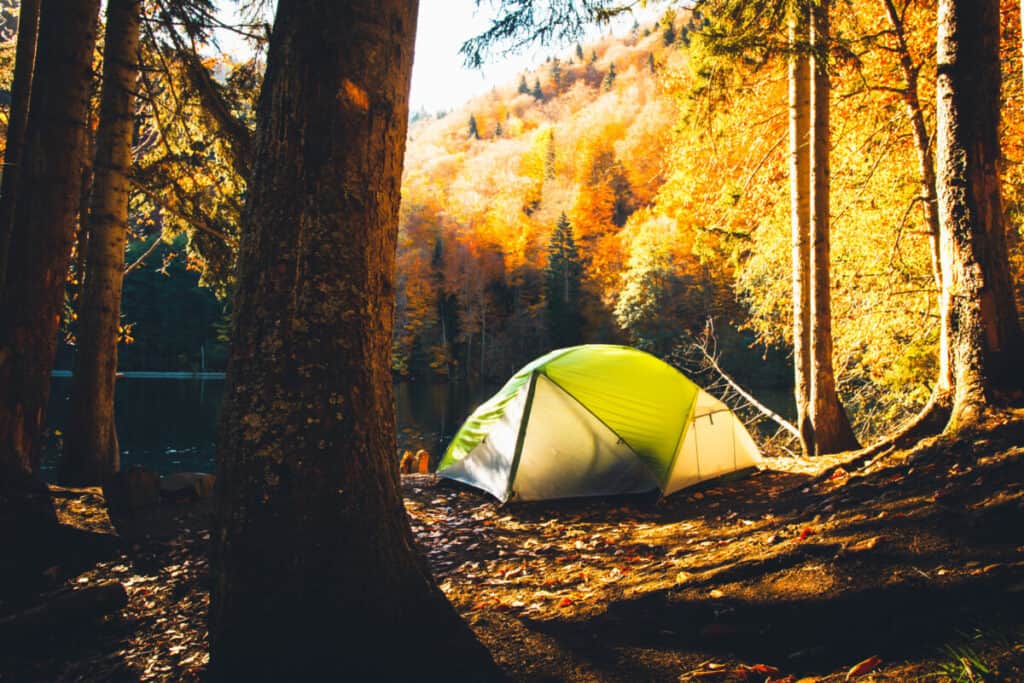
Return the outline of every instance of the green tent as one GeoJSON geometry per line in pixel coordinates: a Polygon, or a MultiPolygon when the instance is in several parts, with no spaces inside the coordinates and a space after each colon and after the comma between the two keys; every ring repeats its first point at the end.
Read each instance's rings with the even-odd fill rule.
{"type": "Polygon", "coordinates": [[[438,466],[438,475],[478,487],[501,500],[537,500],[661,490],[665,495],[714,477],[757,465],[759,450],[740,420],[724,405],[666,363],[646,353],[627,347],[607,345],[584,345],[553,351],[526,365],[465,421],[438,466]]]}

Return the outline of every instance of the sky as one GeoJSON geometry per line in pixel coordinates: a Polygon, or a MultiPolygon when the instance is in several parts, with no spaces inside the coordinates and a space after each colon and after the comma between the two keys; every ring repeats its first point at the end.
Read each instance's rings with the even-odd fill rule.
{"type": "Polygon", "coordinates": [[[410,110],[434,113],[451,109],[497,85],[512,81],[519,73],[544,60],[547,53],[546,48],[539,48],[508,57],[499,57],[479,70],[466,68],[458,51],[464,41],[480,33],[488,26],[491,15],[486,1],[478,11],[473,0],[420,0],[420,6],[410,99],[410,110]]]}
{"type": "MultiPolygon", "coordinates": [[[[566,55],[571,51],[571,45],[553,46],[538,46],[510,56],[496,56],[480,70],[466,68],[458,51],[464,41],[480,33],[488,26],[493,10],[489,2],[484,0],[478,10],[474,0],[420,0],[420,4],[410,100],[410,112],[425,110],[429,113],[450,110],[493,87],[514,81],[520,73],[544,62],[547,56],[566,55]]],[[[637,19],[642,23],[651,22],[659,16],[654,10],[638,10],[637,19]]],[[[627,17],[618,21],[614,31],[621,35],[633,24],[633,18],[627,17]]],[[[589,38],[596,38],[601,30],[595,27],[589,38]]]]}
{"type": "MultiPolygon", "coordinates": [[[[496,56],[481,69],[470,69],[464,66],[459,50],[464,41],[484,30],[493,14],[491,2],[484,0],[478,10],[475,0],[420,0],[420,5],[410,99],[410,112],[425,111],[432,114],[453,109],[475,96],[515,80],[520,73],[544,62],[548,55],[567,55],[572,46],[538,46],[510,56],[496,56]]],[[[226,32],[218,32],[218,40],[221,48],[237,57],[247,50],[243,42],[226,32]]],[[[232,23],[236,4],[221,1],[220,12],[225,22],[232,23]]],[[[643,23],[651,22],[659,16],[653,9],[639,11],[637,18],[643,23]]],[[[632,24],[632,17],[619,19],[615,32],[622,35],[632,24]]],[[[596,26],[588,37],[595,38],[601,33],[596,26]]]]}

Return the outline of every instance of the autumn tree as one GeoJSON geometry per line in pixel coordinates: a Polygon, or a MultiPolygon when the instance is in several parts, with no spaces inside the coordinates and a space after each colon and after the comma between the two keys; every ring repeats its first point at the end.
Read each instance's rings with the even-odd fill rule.
{"type": "Polygon", "coordinates": [[[574,240],[572,227],[564,211],[560,216],[548,244],[548,262],[545,274],[545,297],[547,313],[548,330],[552,348],[558,348],[576,345],[582,342],[582,316],[580,310],[580,302],[582,271],[582,263],[574,240]]]}
{"type": "Polygon", "coordinates": [[[812,378],[810,404],[814,434],[814,450],[816,454],[832,453],[859,447],[848,417],[837,396],[833,363],[833,348],[831,303],[830,212],[831,183],[830,158],[830,100],[831,86],[828,68],[830,48],[830,0],[821,0],[811,6],[811,111],[810,134],[811,157],[810,164],[811,187],[810,314],[811,368],[812,378]]]}
{"type": "Polygon", "coordinates": [[[218,527],[212,561],[213,580],[210,617],[211,669],[223,679],[375,677],[385,679],[420,677],[492,678],[490,658],[444,598],[416,551],[399,492],[390,362],[394,261],[417,3],[400,0],[342,3],[312,0],[279,3],[258,107],[255,161],[243,222],[230,358],[218,447],[218,527]]]}
{"type": "Polygon", "coordinates": [[[71,410],[67,425],[59,475],[62,482],[77,485],[94,485],[105,482],[120,467],[114,415],[114,395],[126,242],[128,234],[129,168],[131,164],[135,106],[134,92],[137,75],[141,0],[108,0],[103,63],[103,85],[90,206],[85,222],[89,233],[85,284],[78,303],[79,326],[70,404],[71,410]]]}
{"type": "Polygon", "coordinates": [[[943,280],[941,310],[948,327],[951,368],[954,384],[953,410],[947,429],[955,431],[975,424],[988,408],[1024,387],[1024,344],[1011,285],[1000,187],[1000,108],[1001,68],[999,56],[1000,17],[998,0],[940,0],[938,8],[938,93],[936,159],[937,165],[937,191],[943,280]]]}
{"type": "Polygon", "coordinates": [[[814,453],[814,433],[811,411],[810,264],[810,65],[805,47],[809,29],[809,14],[806,8],[797,2],[790,7],[789,26],[789,40],[792,48],[788,65],[789,103],[789,135],[792,256],[792,338],[796,419],[803,455],[808,456],[814,453]]]}

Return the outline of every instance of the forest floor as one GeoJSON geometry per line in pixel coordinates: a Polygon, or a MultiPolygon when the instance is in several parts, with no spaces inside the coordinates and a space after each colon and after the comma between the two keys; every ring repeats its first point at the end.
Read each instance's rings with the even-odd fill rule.
{"type": "MultiPolygon", "coordinates": [[[[513,681],[792,681],[1024,680],[1024,409],[996,416],[979,432],[956,439],[937,438],[860,463],[840,456],[810,463],[789,459],[769,459],[768,468],[742,480],[712,483],[660,500],[640,497],[499,506],[484,494],[424,474],[402,477],[413,528],[443,590],[513,681]]],[[[66,588],[117,580],[128,589],[128,606],[91,625],[34,639],[32,644],[0,652],[0,681],[199,680],[208,660],[205,625],[208,591],[209,504],[163,504],[128,524],[111,525],[98,490],[52,488],[62,523],[100,534],[120,534],[106,557],[61,580],[66,588]]]]}

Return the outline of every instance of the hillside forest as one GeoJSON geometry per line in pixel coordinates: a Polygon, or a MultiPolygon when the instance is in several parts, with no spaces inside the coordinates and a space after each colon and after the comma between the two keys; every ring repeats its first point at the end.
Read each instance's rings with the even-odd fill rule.
{"type": "MultiPolygon", "coordinates": [[[[447,111],[409,111],[418,0],[0,0],[0,491],[0,644],[26,645],[0,654],[0,674],[26,680],[703,680],[851,680],[881,667],[884,657],[934,672],[922,651],[948,645],[950,680],[1012,680],[1024,670],[1020,595],[1024,373],[1024,5],[1010,0],[700,0],[682,2],[505,0],[474,3],[490,22],[460,48],[469,67],[532,47],[543,56],[514,79],[447,111]],[[673,497],[507,507],[427,472],[401,477],[396,449],[395,381],[497,387],[538,355],[586,343],[639,348],[687,374],[758,428],[755,473],[740,482],[708,480],[673,497]],[[225,370],[213,473],[159,474],[122,465],[114,396],[124,370],[225,370]],[[53,370],[72,371],[55,484],[41,478],[53,370]],[[977,631],[999,664],[948,644],[961,620],[1006,632],[977,631]]],[[[669,467],[675,467],[688,423],[678,414],[669,467]]],[[[515,439],[508,493],[524,446],[526,416],[515,439]]]]}

